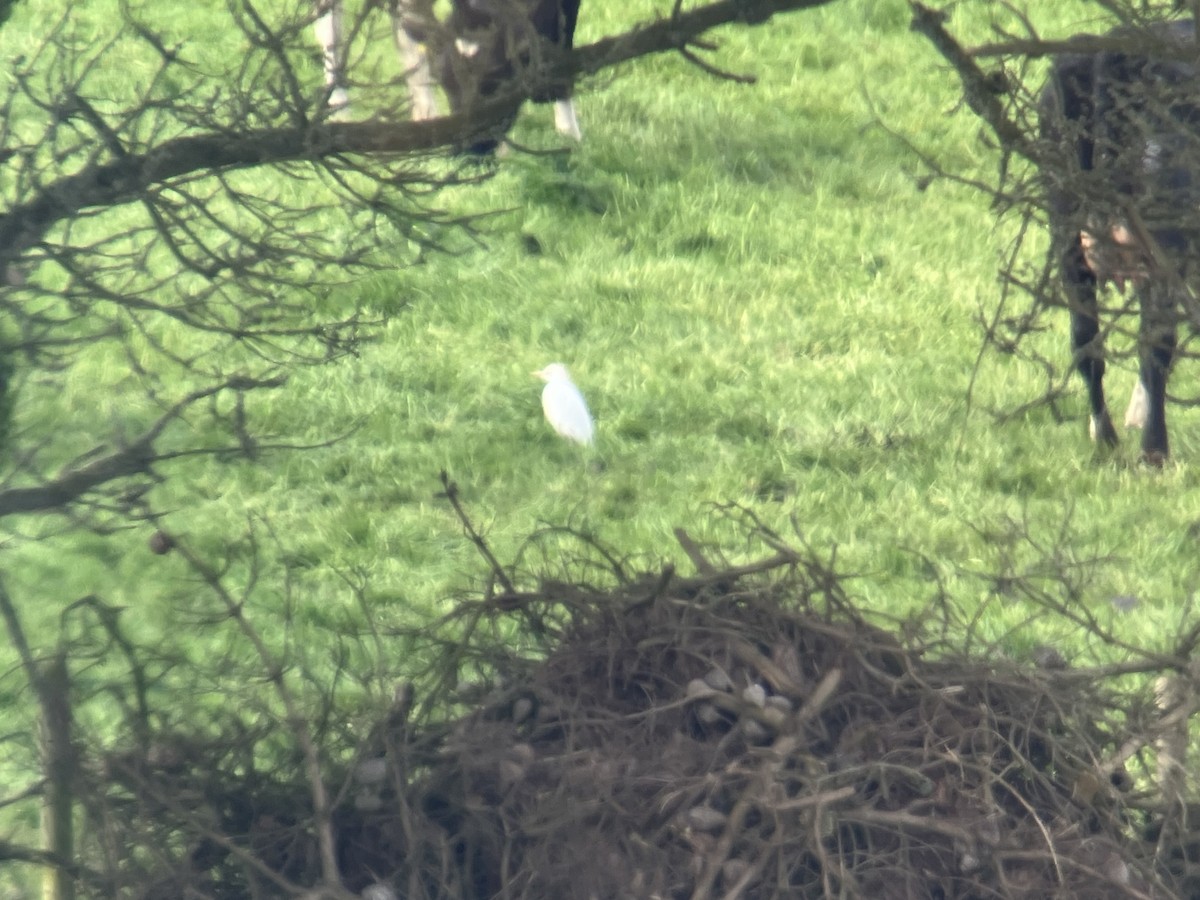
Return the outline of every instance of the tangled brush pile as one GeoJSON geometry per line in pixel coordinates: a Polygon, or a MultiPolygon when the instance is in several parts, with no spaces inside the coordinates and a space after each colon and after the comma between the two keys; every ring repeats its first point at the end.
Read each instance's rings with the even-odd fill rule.
{"type": "MultiPolygon", "coordinates": [[[[669,570],[608,589],[545,581],[536,592],[504,591],[459,609],[455,666],[489,674],[484,687],[468,702],[460,686],[432,699],[442,715],[413,714],[411,693],[352,750],[331,822],[343,885],[358,896],[412,900],[603,900],[607,898],[1064,898],[1200,896],[1200,887],[1182,850],[1195,838],[1154,825],[1163,808],[1138,763],[1136,736],[1152,712],[1079,672],[1002,660],[975,660],[901,640],[860,617],[831,570],[810,558],[783,550],[762,564],[683,577],[669,570]]],[[[310,884],[317,868],[295,790],[221,787],[240,798],[241,819],[212,825],[231,846],[209,840],[201,872],[193,848],[189,887],[199,896],[287,896],[283,885],[310,884]]]]}

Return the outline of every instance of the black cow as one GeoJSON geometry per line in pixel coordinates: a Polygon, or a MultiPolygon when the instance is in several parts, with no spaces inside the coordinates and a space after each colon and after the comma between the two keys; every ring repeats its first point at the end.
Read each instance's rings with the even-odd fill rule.
{"type": "MultiPolygon", "coordinates": [[[[452,112],[468,112],[476,102],[492,97],[508,85],[537,70],[548,54],[572,48],[581,0],[452,0],[450,14],[441,22],[433,14],[433,0],[388,0],[395,38],[407,72],[414,119],[429,118],[437,113],[431,87],[435,80],[444,88],[452,112]]],[[[316,35],[324,53],[329,105],[336,110],[349,104],[344,86],[340,45],[341,40],[342,0],[316,0],[316,35]]],[[[565,80],[533,93],[534,102],[554,102],[556,130],[578,142],[581,135],[571,96],[571,83],[565,80]]],[[[467,149],[476,153],[489,153],[513,124],[510,119],[467,149]]]]}
{"type": "Polygon", "coordinates": [[[1091,409],[1090,428],[1094,440],[1113,447],[1119,442],[1102,390],[1105,367],[1097,289],[1107,281],[1134,284],[1139,305],[1139,379],[1125,425],[1143,427],[1142,458],[1159,466],[1169,454],[1165,409],[1166,386],[1176,347],[1176,330],[1189,279],[1200,273],[1190,258],[1200,246],[1200,140],[1200,70],[1180,52],[1195,45],[1195,23],[1182,21],[1111,32],[1108,37],[1131,49],[1118,52],[1065,53],[1056,57],[1041,99],[1041,136],[1066,151],[1066,166],[1042,166],[1048,192],[1051,232],[1070,311],[1074,363],[1087,385],[1091,409]]]}

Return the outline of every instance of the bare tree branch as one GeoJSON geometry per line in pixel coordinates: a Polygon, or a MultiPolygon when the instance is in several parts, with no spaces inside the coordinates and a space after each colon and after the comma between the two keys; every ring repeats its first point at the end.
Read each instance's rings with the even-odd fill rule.
{"type": "Polygon", "coordinates": [[[145,153],[120,155],[107,163],[94,165],[45,187],[36,198],[13,207],[0,218],[0,263],[10,263],[41,240],[53,225],[93,207],[106,207],[137,199],[151,189],[188,175],[356,154],[415,154],[463,143],[510,117],[519,104],[545,86],[572,77],[593,74],[640,57],[669,51],[692,52],[687,48],[697,37],[718,26],[732,23],[761,24],[775,14],[824,6],[832,0],[720,0],[559,55],[536,76],[461,114],[417,122],[304,123],[289,127],[182,136],[164,142],[145,153]]]}
{"type": "Polygon", "coordinates": [[[998,82],[997,76],[985,73],[944,27],[946,14],[914,0],[909,0],[913,14],[912,29],[927,37],[958,74],[963,84],[965,98],[969,107],[993,129],[1005,147],[1027,157],[1030,152],[1025,132],[1007,117],[1001,98],[1004,92],[1004,85],[998,82]]]}
{"type": "Polygon", "coordinates": [[[67,469],[49,483],[35,487],[0,490],[0,516],[62,509],[87,493],[119,478],[150,473],[154,463],[170,456],[160,455],[155,449],[155,443],[170,423],[176,420],[196,402],[224,391],[242,391],[279,387],[287,381],[285,375],[269,379],[232,378],[222,383],[197,390],[179,401],[163,414],[145,431],[129,444],[84,465],[67,469]]]}
{"type": "Polygon", "coordinates": [[[177,536],[169,535],[171,542],[190,567],[220,600],[230,618],[235,621],[240,631],[253,647],[264,668],[264,672],[284,707],[288,725],[303,755],[312,801],[315,832],[318,844],[323,887],[334,892],[341,890],[335,834],[332,825],[333,805],[321,768],[320,754],[303,706],[289,684],[284,663],[268,646],[262,635],[246,615],[244,604],[229,592],[221,572],[212,567],[177,536]]]}

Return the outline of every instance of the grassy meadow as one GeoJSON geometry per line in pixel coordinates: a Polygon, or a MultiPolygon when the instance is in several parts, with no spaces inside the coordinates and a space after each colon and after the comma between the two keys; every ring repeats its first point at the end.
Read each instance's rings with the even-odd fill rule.
{"type": "MultiPolygon", "coordinates": [[[[577,101],[585,142],[568,155],[509,154],[485,183],[444,190],[433,202],[455,214],[487,213],[479,240],[448,231],[440,235],[454,253],[422,255],[394,236],[394,270],[334,285],[326,299],[386,319],[378,335],[355,360],[296,373],[285,391],[250,408],[251,421],[287,431],[298,444],[346,436],[323,450],[270,453],[258,462],[181,461],[163,469],[171,477],[155,494],[171,529],[217,559],[254,523],[271,529],[276,570],[290,570],[293,623],[355,628],[365,613],[349,584],[361,584],[369,609],[384,623],[438,613],[455,594],[477,587],[487,570],[439,492],[438,472],[447,470],[499,558],[555,567],[570,544],[526,542],[539,527],[570,524],[650,568],[671,559],[688,568],[672,534],[677,525],[739,560],[763,553],[717,505],[741,504],[783,535],[835,554],[867,608],[900,616],[919,610],[936,591],[935,572],[968,615],[980,609],[979,634],[1016,651],[1048,636],[1074,646],[1071,627],[1049,622],[1016,634],[1031,612],[971,574],[1034,563],[1040,551],[1006,539],[1017,522],[1065,559],[1092,560],[1081,602],[1131,642],[1154,645],[1175,631],[1194,589],[1200,516],[1200,415],[1177,408],[1171,418],[1174,460],[1160,473],[1136,465],[1136,435],[1112,459],[1096,460],[1086,436],[1084,393],[1074,382],[1060,423],[1045,406],[1001,425],[986,409],[1014,409],[1045,390],[1040,368],[987,351],[976,318],[999,302],[997,271],[1015,223],[997,223],[984,195],[944,181],[919,190],[923,166],[897,134],[964,176],[990,178],[997,162],[959,98],[957,82],[925,40],[910,32],[903,0],[842,0],[819,10],[778,17],[766,27],[722,29],[715,64],[759,79],[752,87],[713,79],[673,54],[643,60],[582,84],[577,101]],[[556,437],[543,420],[533,370],[555,360],[566,362],[598,421],[596,448],[583,452],[556,437]],[[1129,595],[1141,602],[1129,613],[1110,601],[1129,595]]],[[[131,610],[142,638],[188,644],[195,584],[180,559],[149,553],[146,527],[84,536],[41,519],[9,531],[8,588],[49,635],[60,605],[91,593],[131,610]]],[[[83,357],[53,394],[32,391],[17,414],[25,429],[68,430],[82,443],[105,440],[146,413],[122,407],[120,366],[83,357]]],[[[647,0],[585,3],[577,43],[588,43],[666,9],[647,0]]],[[[1026,13],[1050,36],[1103,26],[1089,4],[1029,0],[1026,13]]],[[[227,51],[223,2],[189,8],[198,53],[227,51]]],[[[549,108],[528,108],[513,136],[522,145],[556,147],[549,108]]],[[[954,7],[951,29],[983,39],[1000,4],[977,2],[954,7]]],[[[36,35],[40,2],[28,0],[3,32],[7,52],[36,35]]],[[[281,601],[277,575],[266,572],[249,603],[267,618],[281,601]]],[[[1068,362],[1066,317],[1036,339],[1043,354],[1068,362]]],[[[1126,366],[1110,377],[1113,406],[1121,409],[1135,376],[1126,366]]],[[[1178,394],[1195,394],[1196,372],[1184,365],[1174,377],[1178,394]]]]}
{"type": "MultiPolygon", "coordinates": [[[[360,309],[383,324],[357,358],[295,372],[285,390],[249,403],[249,421],[306,445],[341,439],[321,449],[267,453],[255,462],[192,458],[159,467],[169,478],[152,493],[166,526],[211,560],[233,559],[231,585],[249,578],[243,537],[252,526],[264,557],[246,608],[270,639],[318,671],[337,634],[360,634],[368,617],[383,628],[439,616],[459,594],[479,589],[488,570],[439,490],[444,469],[499,559],[553,575],[574,572],[578,544],[544,530],[564,525],[593,535],[634,567],[689,566],[672,533],[677,526],[738,562],[768,553],[722,505],[738,504],[790,541],[833,555],[864,609],[901,617],[919,613],[943,588],[993,651],[1024,655],[1033,644],[1053,640],[1074,660],[1120,656],[999,589],[995,573],[1068,569],[1081,585],[1075,603],[1128,643],[1159,648],[1192,619],[1200,527],[1200,413],[1171,410],[1172,461],[1160,472],[1138,466],[1136,433],[1111,457],[1097,459],[1087,438],[1084,392],[1072,377],[1060,422],[1045,405],[1002,423],[988,409],[1013,410],[1043,394],[1047,376],[1034,364],[984,351],[981,325],[1000,301],[998,272],[1017,223],[997,220],[983,194],[943,180],[922,189],[924,169],[909,143],[966,178],[992,179],[998,162],[932,46],[911,31],[904,0],[839,0],[822,9],[777,17],[767,27],[721,29],[714,64],[758,79],[752,86],[714,79],[674,54],[645,59],[581,84],[577,101],[585,142],[567,154],[507,154],[491,179],[443,190],[430,202],[453,215],[480,215],[477,235],[437,230],[449,253],[419,253],[398,234],[381,232],[379,252],[397,264],[360,279],[322,271],[329,308],[360,309]],[[552,360],[567,364],[597,420],[597,446],[584,451],[559,439],[543,419],[534,371],[552,360]]],[[[202,663],[185,700],[157,700],[185,720],[194,704],[259,703],[263,685],[223,679],[252,657],[179,556],[151,554],[146,523],[92,535],[55,516],[4,520],[5,584],[39,647],[54,641],[65,605],[90,595],[123,609],[127,631],[143,643],[202,663]]],[[[14,417],[24,441],[60,448],[63,462],[95,444],[138,432],[155,414],[130,380],[123,356],[88,352],[52,379],[29,378],[14,417]]],[[[215,73],[239,47],[223,1],[173,10],[169,25],[215,73]]],[[[587,0],[576,42],[582,45],[667,11],[652,0],[587,0]]],[[[1026,15],[1049,37],[1105,27],[1092,3],[1026,0],[1026,15]]],[[[6,56],[31,52],[53,2],[24,0],[0,33],[6,56]]],[[[951,30],[980,41],[1007,13],[981,0],[954,6],[951,30]]],[[[513,135],[519,145],[558,148],[549,108],[527,108],[513,135]]],[[[0,701],[14,723],[33,715],[26,682],[6,655],[0,701]]],[[[1066,315],[1029,341],[1068,367],[1066,315]]],[[[1127,363],[1109,376],[1113,409],[1122,409],[1135,377],[1127,363]]],[[[100,36],[119,4],[102,0],[77,12],[100,36]]],[[[1197,395],[1197,371],[1185,362],[1171,382],[1178,396],[1197,395]]],[[[20,742],[0,759],[0,771],[14,772],[29,748],[20,742]]],[[[5,822],[35,827],[36,809],[6,812],[5,822]]],[[[380,69],[393,65],[379,16],[380,69]]],[[[175,446],[205,442],[177,425],[175,446]]],[[[103,727],[104,703],[83,713],[103,727]]],[[[111,72],[114,94],[126,89],[121,71],[111,72]]]]}

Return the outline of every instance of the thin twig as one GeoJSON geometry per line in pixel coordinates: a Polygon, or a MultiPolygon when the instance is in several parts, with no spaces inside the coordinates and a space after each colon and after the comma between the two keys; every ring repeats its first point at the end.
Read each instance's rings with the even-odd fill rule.
{"type": "Polygon", "coordinates": [[[450,479],[447,472],[443,470],[438,474],[444,491],[437,496],[449,502],[472,543],[478,550],[488,564],[492,574],[500,584],[506,594],[513,595],[517,592],[512,582],[484,539],[474,527],[459,499],[457,484],[450,479]]]}
{"type": "Polygon", "coordinates": [[[132,442],[85,465],[68,468],[46,483],[36,487],[7,489],[0,492],[0,516],[61,509],[88,493],[114,480],[135,475],[149,473],[155,463],[170,457],[156,453],[154,444],[170,423],[180,418],[184,411],[197,402],[227,390],[239,391],[278,387],[286,382],[286,376],[258,379],[238,376],[196,391],[178,401],[132,442]]]}
{"type": "Polygon", "coordinates": [[[288,721],[304,758],[313,805],[314,827],[318,844],[323,886],[337,892],[341,887],[335,838],[332,823],[332,804],[322,776],[320,756],[306,717],[285,676],[286,669],[245,614],[244,603],[230,594],[220,573],[203,560],[180,536],[167,534],[177,552],[220,600],[230,618],[234,619],[239,629],[251,644],[264,666],[266,675],[284,706],[288,721]]]}

